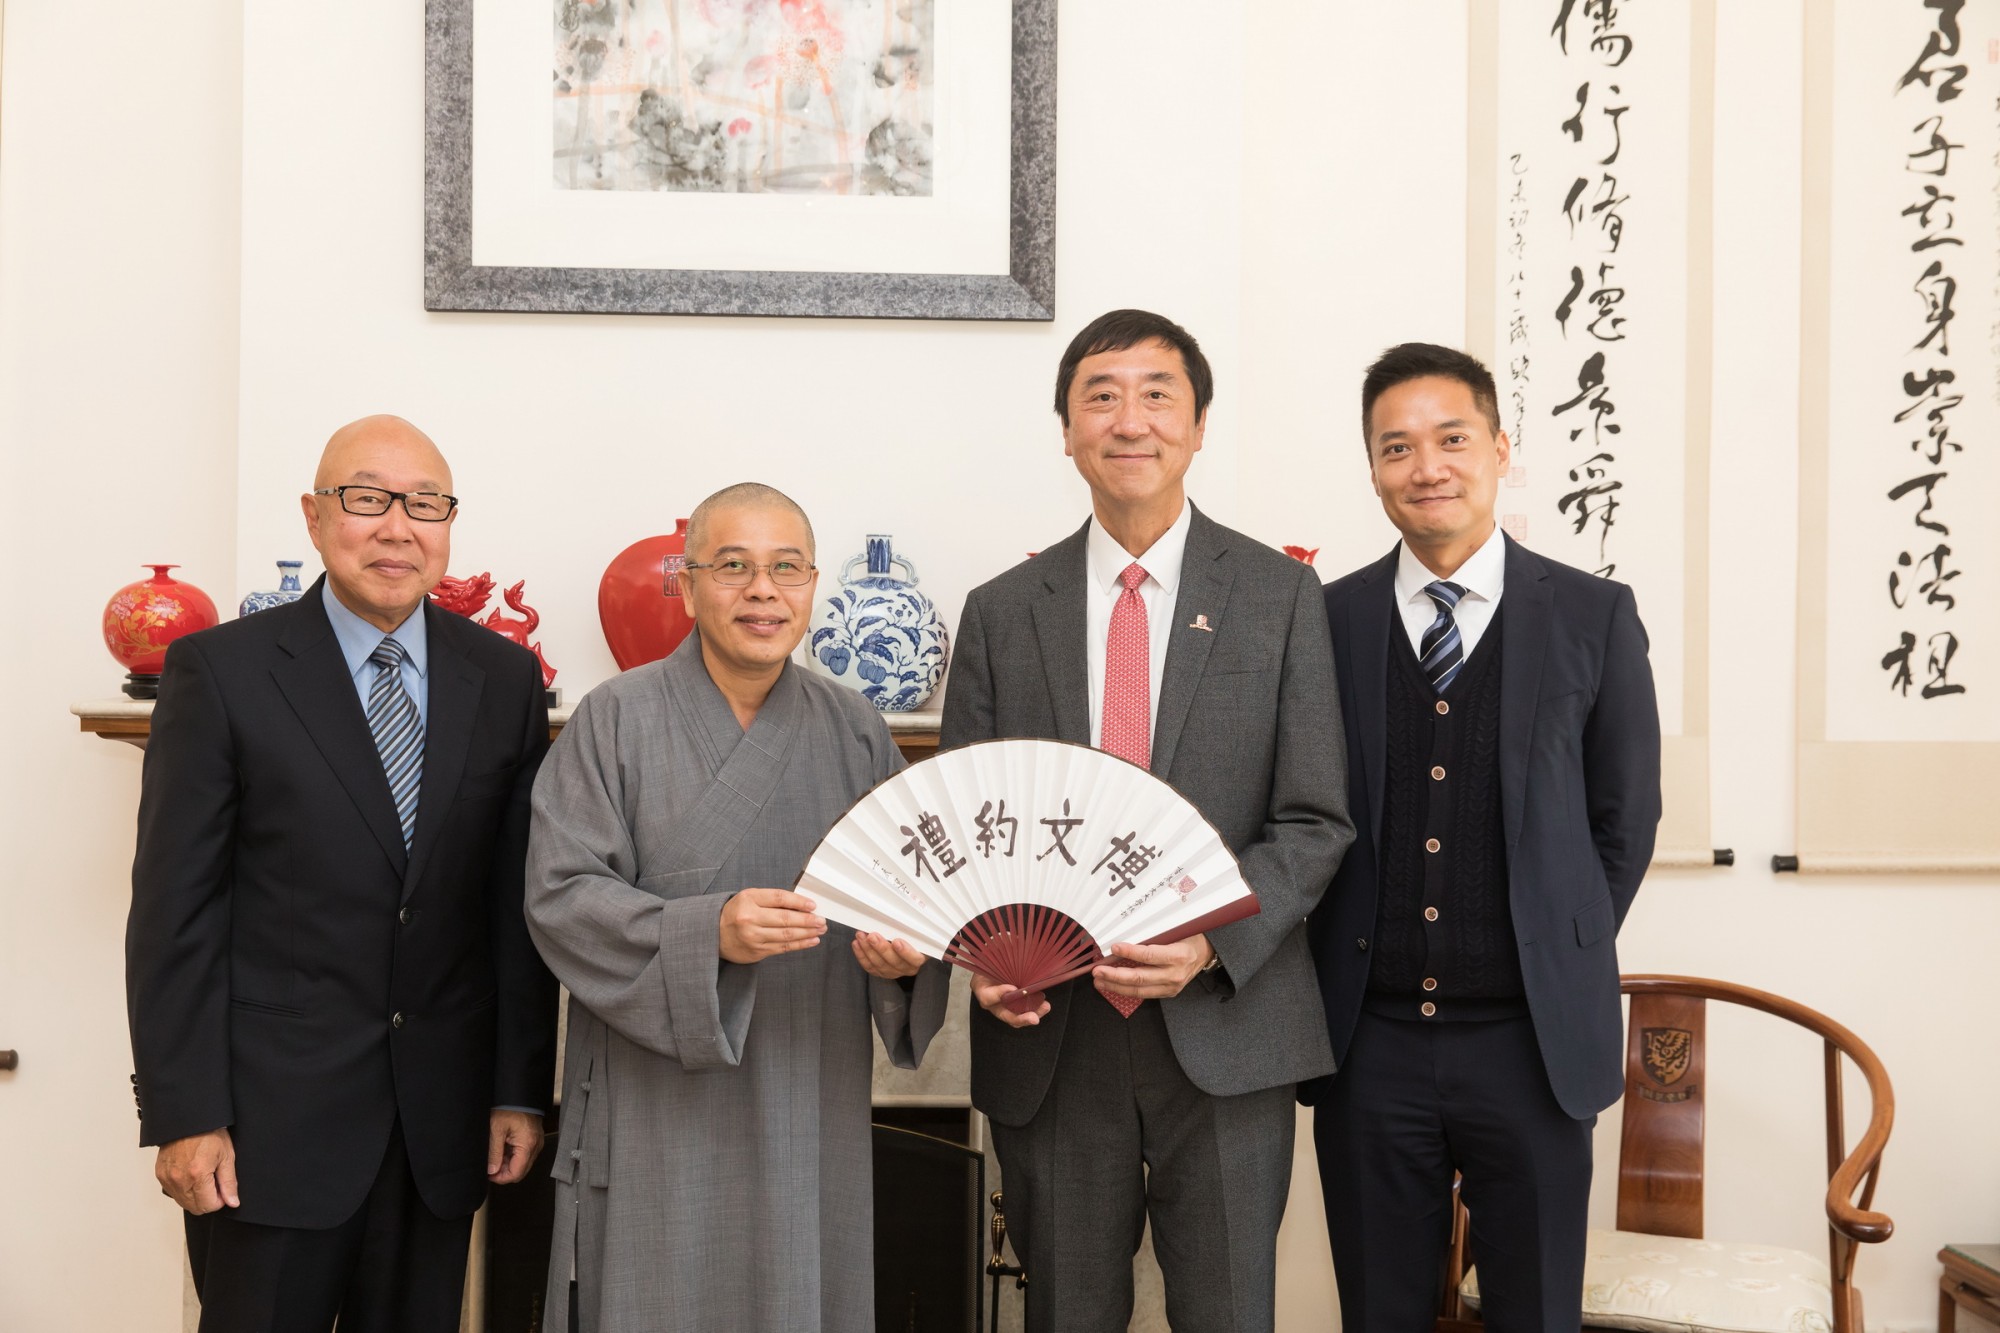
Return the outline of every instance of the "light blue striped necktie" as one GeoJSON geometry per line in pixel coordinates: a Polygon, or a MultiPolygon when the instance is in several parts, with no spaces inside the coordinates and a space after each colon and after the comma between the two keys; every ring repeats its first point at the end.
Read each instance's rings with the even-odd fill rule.
{"type": "Polygon", "coordinates": [[[382,761],[401,826],[406,850],[413,838],[422,771],[423,729],[417,706],[403,685],[401,667],[405,649],[395,640],[386,636],[368,658],[378,669],[369,697],[366,718],[382,761]]]}
{"type": "Polygon", "coordinates": [[[1427,585],[1424,590],[1437,607],[1437,617],[1423,635],[1419,654],[1421,669],[1436,691],[1443,694],[1462,668],[1464,660],[1461,634],[1453,615],[1454,609],[1466,592],[1464,586],[1439,579],[1427,585]]]}

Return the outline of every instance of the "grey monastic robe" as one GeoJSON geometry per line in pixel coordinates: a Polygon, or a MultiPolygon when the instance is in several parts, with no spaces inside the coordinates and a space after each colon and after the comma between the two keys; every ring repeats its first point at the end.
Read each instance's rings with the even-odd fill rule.
{"type": "Polygon", "coordinates": [[[867,976],[851,954],[852,931],[832,925],[817,947],[739,966],[719,959],[719,913],[728,896],[745,887],[791,888],[823,833],[864,793],[903,765],[881,717],[858,695],[788,664],[747,733],[708,675],[694,634],[668,659],[624,673],[587,694],[549,754],[535,787],[527,882],[527,922],[544,959],[571,994],[560,1138],[552,1167],[559,1196],[544,1327],[567,1329],[567,1285],[574,1271],[583,1333],[640,1333],[655,1330],[873,1330],[870,1014],[893,1063],[914,1069],[945,1014],[948,968],[927,962],[912,989],[867,976]]]}

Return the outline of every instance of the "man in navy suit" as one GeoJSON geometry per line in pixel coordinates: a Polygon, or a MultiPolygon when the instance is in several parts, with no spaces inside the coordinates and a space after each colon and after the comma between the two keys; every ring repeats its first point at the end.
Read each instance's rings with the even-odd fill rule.
{"type": "Polygon", "coordinates": [[[167,654],[143,777],[126,972],[143,1145],[158,1146],[155,1178],[182,1210],[204,1333],[362,1333],[453,1333],[458,1327],[471,1217],[492,1184],[520,1180],[538,1153],[553,1082],[556,987],[526,934],[523,877],[530,791],[548,736],[542,676],[532,653],[426,600],[446,568],[457,507],[448,466],[431,441],[407,421],[381,415],[344,426],[328,443],[303,515],[327,572],[300,600],[177,640],[167,654]]]}
{"type": "Polygon", "coordinates": [[[1498,530],[1493,509],[1510,454],[1491,373],[1470,355],[1434,345],[1406,344],[1388,350],[1366,374],[1362,408],[1372,484],[1402,540],[1385,556],[1324,590],[1347,733],[1351,810],[1358,834],[1308,927],[1339,1072],[1300,1089],[1315,1111],[1315,1136],[1345,1328],[1380,1333],[1431,1329],[1455,1172],[1461,1174],[1485,1322],[1499,1333],[1579,1328],[1594,1117],[1621,1094],[1619,970],[1614,940],[1650,860],[1660,810],[1658,717],[1645,637],[1630,588],[1535,555],[1498,530]]]}

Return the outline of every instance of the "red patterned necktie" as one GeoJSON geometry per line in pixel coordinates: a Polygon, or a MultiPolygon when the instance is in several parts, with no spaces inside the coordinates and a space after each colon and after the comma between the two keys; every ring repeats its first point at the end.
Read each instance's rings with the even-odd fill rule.
{"type": "MultiPolygon", "coordinates": [[[[1101,742],[1100,749],[1145,768],[1149,768],[1152,713],[1150,689],[1150,653],[1146,607],[1138,591],[1148,573],[1135,561],[1119,575],[1123,589],[1113,609],[1106,649],[1101,742]]],[[[1143,1000],[1107,994],[1105,998],[1128,1019],[1143,1000]]]]}

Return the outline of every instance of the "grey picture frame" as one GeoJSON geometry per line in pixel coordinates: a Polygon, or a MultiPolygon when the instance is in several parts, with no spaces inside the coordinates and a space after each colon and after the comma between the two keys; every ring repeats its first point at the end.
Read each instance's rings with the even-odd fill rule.
{"type": "Polygon", "coordinates": [[[473,0],[426,0],[424,304],[431,311],[653,314],[1048,321],[1054,318],[1055,266],[1057,0],[1012,0],[1012,39],[1009,273],[1002,275],[576,268],[481,265],[472,262],[473,0]]]}

